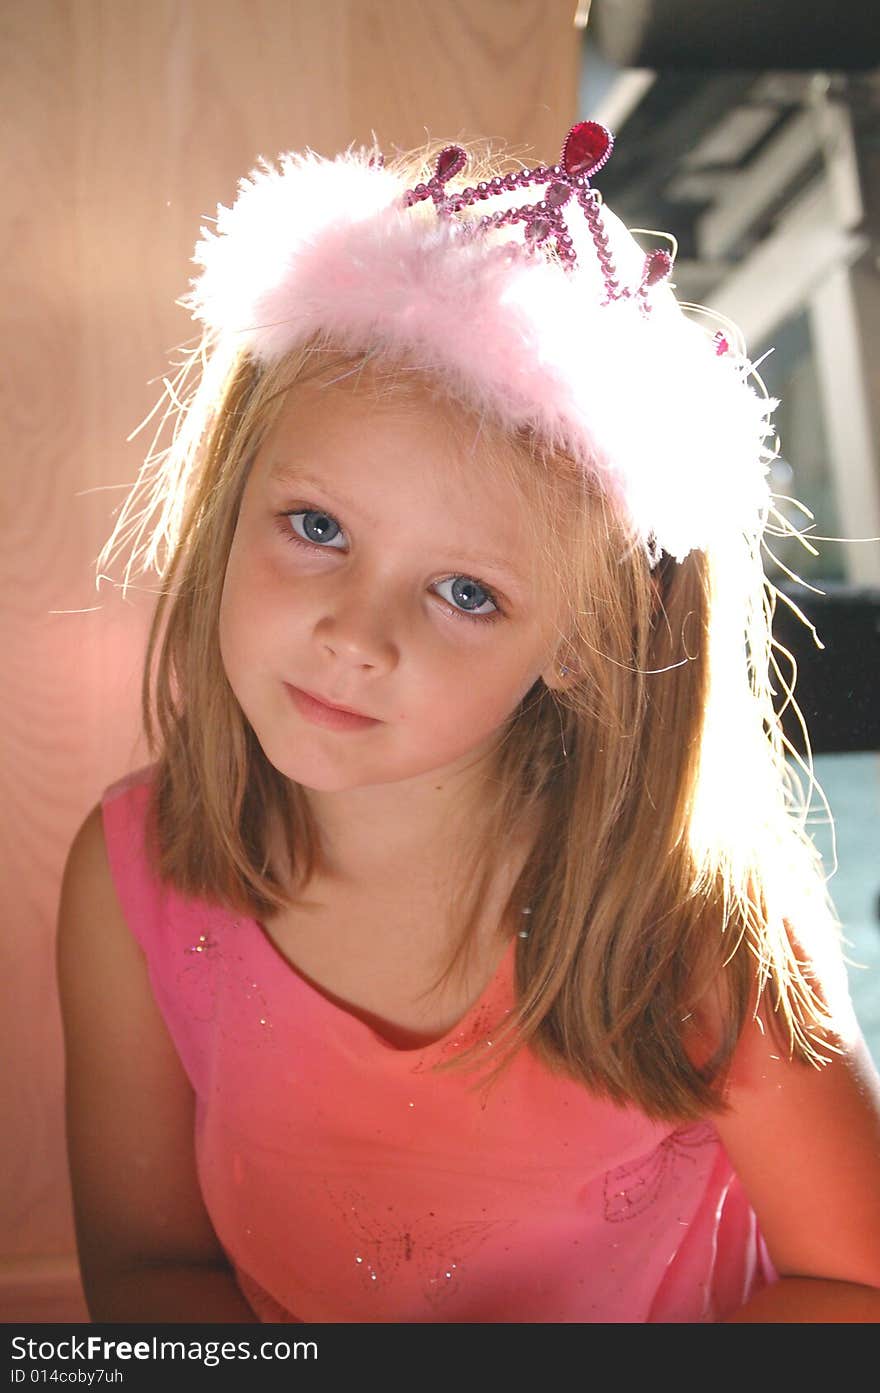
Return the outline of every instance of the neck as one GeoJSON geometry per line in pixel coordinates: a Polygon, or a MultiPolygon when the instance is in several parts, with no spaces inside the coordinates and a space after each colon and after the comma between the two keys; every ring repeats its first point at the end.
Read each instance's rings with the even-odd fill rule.
{"type": "Polygon", "coordinates": [[[442,888],[448,893],[449,875],[460,856],[483,826],[486,804],[486,771],[483,766],[451,772],[439,771],[410,780],[331,793],[303,790],[319,830],[322,853],[322,879],[342,889],[356,889],[388,897],[428,891],[431,887],[442,888]]]}

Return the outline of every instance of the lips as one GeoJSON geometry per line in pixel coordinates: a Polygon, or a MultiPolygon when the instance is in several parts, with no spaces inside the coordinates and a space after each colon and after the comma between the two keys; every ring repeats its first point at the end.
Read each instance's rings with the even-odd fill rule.
{"type": "Polygon", "coordinates": [[[358,731],[373,727],[381,723],[379,719],[367,716],[350,708],[340,706],[329,702],[304,689],[300,689],[285,683],[286,690],[299,715],[312,724],[336,731],[358,731]]]}
{"type": "Polygon", "coordinates": [[[312,700],[332,710],[339,711],[366,719],[375,719],[365,716],[367,715],[353,708],[333,702],[316,693],[304,688],[295,689],[301,692],[312,700]]]}

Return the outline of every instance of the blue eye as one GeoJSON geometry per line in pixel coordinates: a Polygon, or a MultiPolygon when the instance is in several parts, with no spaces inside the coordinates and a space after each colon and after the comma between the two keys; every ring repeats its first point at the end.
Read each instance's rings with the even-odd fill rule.
{"type": "Polygon", "coordinates": [[[451,586],[451,597],[444,596],[459,612],[463,612],[467,617],[480,618],[488,618],[498,611],[498,606],[490,592],[477,581],[466,576],[455,576],[437,583],[438,592],[441,586],[451,586]],[[486,611],[485,605],[492,607],[486,611]]]}
{"type": "MultiPolygon", "coordinates": [[[[279,521],[282,525],[284,539],[298,546],[329,550],[344,550],[344,533],[335,519],[323,510],[313,508],[286,511],[280,514],[279,521]]],[[[477,622],[491,621],[500,617],[503,612],[491,591],[474,578],[458,575],[436,582],[435,589],[446,602],[456,617],[477,622]],[[445,586],[452,587],[449,595],[443,594],[440,589],[445,586]]]]}
{"type": "Polygon", "coordinates": [[[289,519],[296,535],[306,542],[318,545],[322,545],[339,540],[341,547],[342,541],[342,532],[337,522],[328,514],[320,510],[312,509],[289,512],[283,515],[289,519]],[[303,531],[299,532],[297,523],[301,523],[303,531]]]}

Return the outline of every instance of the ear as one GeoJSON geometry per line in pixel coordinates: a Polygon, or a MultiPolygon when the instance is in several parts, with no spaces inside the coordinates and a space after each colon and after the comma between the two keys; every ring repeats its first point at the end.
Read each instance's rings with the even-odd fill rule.
{"type": "Polygon", "coordinates": [[[570,652],[564,649],[555,654],[552,660],[541,674],[541,678],[548,689],[552,691],[563,691],[573,686],[581,674],[575,660],[570,652]]]}

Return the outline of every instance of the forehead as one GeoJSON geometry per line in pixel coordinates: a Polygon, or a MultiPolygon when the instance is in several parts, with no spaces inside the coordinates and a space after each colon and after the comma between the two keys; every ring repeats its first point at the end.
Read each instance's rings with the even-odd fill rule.
{"type": "Polygon", "coordinates": [[[350,379],[324,384],[310,382],[291,388],[267,443],[326,459],[328,469],[350,460],[357,471],[357,460],[377,461],[405,453],[413,470],[420,468],[427,483],[434,472],[470,488],[490,484],[490,476],[501,471],[488,469],[490,463],[508,462],[513,458],[509,444],[506,449],[497,431],[492,430],[417,382],[395,384],[393,391],[383,395],[381,384],[357,382],[350,379]]]}
{"type": "Polygon", "coordinates": [[[328,494],[353,505],[359,521],[391,527],[395,519],[423,515],[451,540],[466,540],[501,559],[512,561],[521,575],[532,575],[545,554],[546,528],[537,525],[537,481],[529,475],[529,460],[517,456],[515,445],[497,429],[417,382],[383,395],[381,384],[355,382],[350,378],[328,385],[309,383],[293,387],[257,456],[255,472],[268,482],[295,486],[297,482],[319,484],[328,494]]]}

